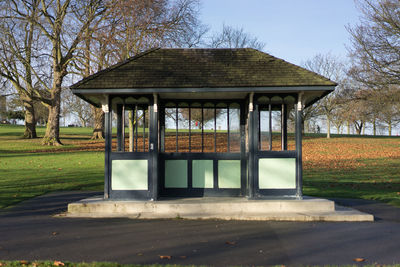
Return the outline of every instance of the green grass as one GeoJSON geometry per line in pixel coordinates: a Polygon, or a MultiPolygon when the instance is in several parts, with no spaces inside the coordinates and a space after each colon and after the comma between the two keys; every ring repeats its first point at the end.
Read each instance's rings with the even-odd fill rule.
{"type": "Polygon", "coordinates": [[[376,159],[368,159],[358,160],[361,166],[353,169],[339,169],[325,168],[309,170],[304,170],[303,181],[303,191],[305,195],[320,197],[331,198],[337,197],[340,198],[355,198],[371,200],[376,200],[394,205],[400,207],[400,159],[386,159],[378,158],[376,159]]]}
{"type": "MultiPolygon", "coordinates": [[[[40,145],[40,139],[30,140],[19,139],[24,127],[12,126],[0,126],[0,208],[11,206],[21,201],[53,191],[64,190],[102,190],[104,178],[104,152],[81,151],[77,152],[68,152],[60,151],[63,149],[78,146],[72,143],[62,147],[49,147],[40,145]],[[51,149],[51,152],[35,152],[35,150],[51,149]]],[[[88,128],[61,128],[62,141],[69,142],[74,142],[77,140],[88,140],[92,130],[88,128]]],[[[40,127],[38,132],[44,133],[40,127]]]]}
{"type": "Polygon", "coordinates": [[[303,173],[303,191],[305,195],[325,197],[356,198],[381,201],[400,207],[400,137],[377,137],[373,138],[361,136],[357,138],[353,137],[349,138],[344,137],[328,139],[324,138],[320,138],[304,139],[303,162],[305,166],[303,173]]]}

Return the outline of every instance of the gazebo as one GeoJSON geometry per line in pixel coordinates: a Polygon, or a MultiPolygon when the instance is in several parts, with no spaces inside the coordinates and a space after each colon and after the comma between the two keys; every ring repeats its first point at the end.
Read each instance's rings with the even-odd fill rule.
{"type": "Polygon", "coordinates": [[[237,196],[253,199],[280,198],[302,198],[302,110],[333,91],[337,84],[324,77],[255,49],[172,49],[156,48],[137,55],[125,61],[90,76],[71,86],[72,92],[88,102],[103,109],[105,113],[105,164],[104,199],[115,199],[157,200],[161,197],[237,196]]]}

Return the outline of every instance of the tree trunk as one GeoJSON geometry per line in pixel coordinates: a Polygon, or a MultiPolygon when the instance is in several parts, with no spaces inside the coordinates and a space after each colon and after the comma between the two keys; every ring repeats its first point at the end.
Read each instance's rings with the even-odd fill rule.
{"type": "Polygon", "coordinates": [[[86,120],[82,118],[79,118],[80,122],[82,127],[86,127],[86,120]]]}
{"type": "Polygon", "coordinates": [[[330,120],[331,119],[327,118],[327,138],[330,138],[330,120]]]}
{"type": "Polygon", "coordinates": [[[347,121],[347,134],[350,135],[350,121],[347,121]]]}
{"type": "Polygon", "coordinates": [[[29,101],[23,101],[23,103],[25,110],[25,129],[24,133],[23,138],[28,139],[30,139],[37,138],[36,127],[36,120],[34,107],[32,101],[28,102],[29,101]]]}
{"type": "Polygon", "coordinates": [[[376,118],[374,118],[373,121],[373,135],[376,136],[376,118]]]}
{"type": "Polygon", "coordinates": [[[392,124],[391,120],[388,124],[388,130],[389,136],[392,136],[392,124]]]}
{"type": "Polygon", "coordinates": [[[54,71],[53,74],[54,75],[53,82],[53,88],[51,94],[51,104],[48,106],[49,112],[48,120],[45,135],[42,141],[42,145],[52,145],[57,146],[62,145],[59,136],[60,117],[61,97],[60,99],[61,93],[62,76],[60,71],[54,71]]]}
{"type": "Polygon", "coordinates": [[[92,105],[92,110],[94,114],[94,127],[91,139],[94,140],[100,139],[104,139],[104,124],[105,118],[104,113],[101,108],[97,108],[93,106],[92,105]]]}
{"type": "Polygon", "coordinates": [[[59,128],[60,110],[60,106],[58,105],[52,105],[48,107],[49,111],[49,113],[47,125],[45,135],[42,141],[43,146],[44,145],[53,145],[57,146],[62,144],[59,138],[59,128]]]}
{"type": "Polygon", "coordinates": [[[361,121],[360,123],[356,122],[354,122],[355,127],[357,135],[361,135],[363,127],[363,122],[361,121]]]}

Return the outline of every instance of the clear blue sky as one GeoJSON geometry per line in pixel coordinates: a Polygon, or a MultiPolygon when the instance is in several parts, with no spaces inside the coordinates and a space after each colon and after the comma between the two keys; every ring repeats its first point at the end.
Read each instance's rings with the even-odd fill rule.
{"type": "Polygon", "coordinates": [[[346,45],[350,45],[349,35],[344,25],[353,25],[357,23],[360,15],[353,0],[201,0],[202,5],[201,18],[204,23],[210,26],[213,33],[221,30],[223,23],[236,27],[241,27],[246,31],[265,43],[264,51],[292,63],[299,64],[319,53],[328,53],[345,58],[347,54],[346,45]]]}

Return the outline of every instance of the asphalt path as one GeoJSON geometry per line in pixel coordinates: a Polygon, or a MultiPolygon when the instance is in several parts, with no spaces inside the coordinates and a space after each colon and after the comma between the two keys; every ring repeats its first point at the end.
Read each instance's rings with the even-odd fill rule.
{"type": "Polygon", "coordinates": [[[341,204],[374,214],[376,222],[284,222],[193,220],[174,219],[170,220],[112,219],[95,219],[58,217],[52,216],[66,210],[67,203],[98,194],[94,192],[60,192],[46,195],[24,202],[14,208],[0,212],[0,260],[56,260],[78,262],[102,261],[124,263],[151,264],[188,264],[221,266],[234,265],[250,266],[255,265],[278,265],[373,264],[400,264],[400,209],[384,204],[372,201],[341,199],[336,201],[341,204]],[[364,261],[356,262],[356,257],[364,261]]]}

